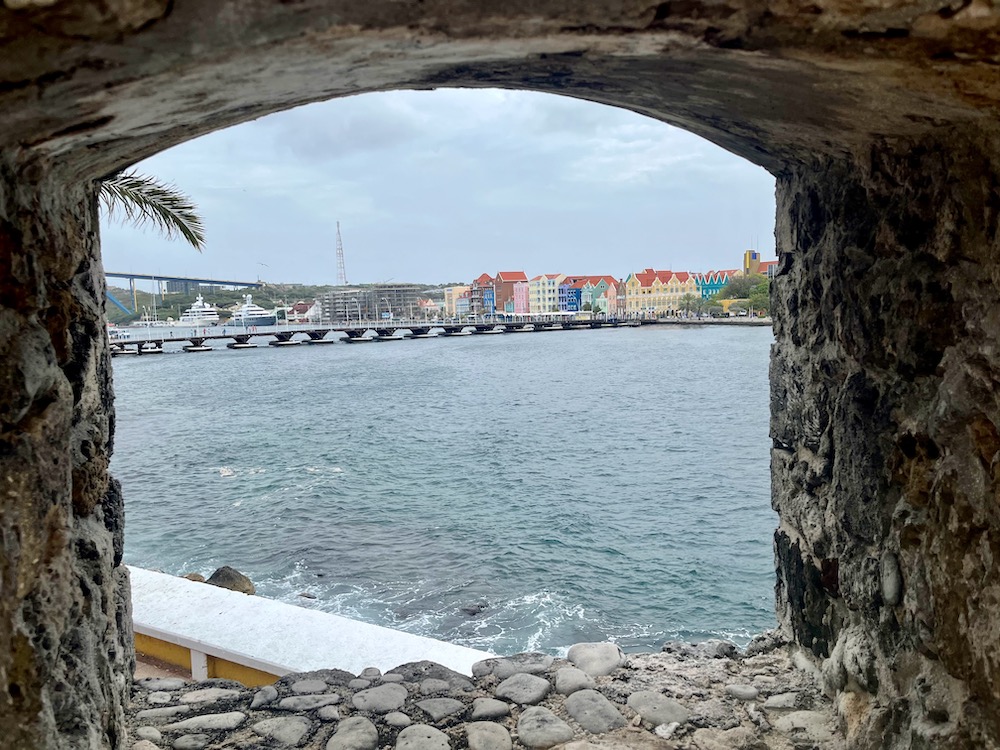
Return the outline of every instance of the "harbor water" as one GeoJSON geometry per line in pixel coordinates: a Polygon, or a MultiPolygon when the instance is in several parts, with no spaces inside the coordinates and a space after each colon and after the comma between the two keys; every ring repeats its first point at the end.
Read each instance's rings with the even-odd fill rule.
{"type": "Polygon", "coordinates": [[[230,565],[249,575],[263,596],[498,653],[541,650],[558,655],[574,642],[612,639],[628,651],[657,649],[665,640],[725,637],[740,643],[774,625],[772,536],[777,517],[770,509],[767,364],[772,337],[770,328],[650,326],[646,327],[428,339],[385,343],[229,350],[119,358],[114,363],[117,422],[112,472],[121,480],[126,500],[126,562],[179,575],[230,565]]]}

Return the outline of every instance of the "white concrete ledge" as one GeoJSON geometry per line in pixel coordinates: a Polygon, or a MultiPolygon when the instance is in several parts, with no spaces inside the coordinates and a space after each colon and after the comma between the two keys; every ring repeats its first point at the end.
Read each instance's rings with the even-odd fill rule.
{"type": "Polygon", "coordinates": [[[136,567],[129,567],[132,591],[133,621],[135,632],[187,648],[195,653],[206,654],[276,675],[330,668],[338,668],[357,674],[366,667],[375,666],[384,672],[405,663],[423,660],[433,661],[470,676],[472,664],[493,654],[349,619],[256,596],[250,596],[218,587],[136,567]]]}

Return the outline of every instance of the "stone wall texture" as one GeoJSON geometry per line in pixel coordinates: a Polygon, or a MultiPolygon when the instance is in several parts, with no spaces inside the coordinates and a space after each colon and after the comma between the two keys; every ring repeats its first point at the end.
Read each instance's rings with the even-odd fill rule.
{"type": "Polygon", "coordinates": [[[881,144],[866,158],[847,163],[819,162],[780,178],[778,239],[783,276],[775,291],[776,340],[772,360],[773,503],[782,521],[775,537],[780,621],[820,664],[828,691],[841,694],[841,709],[849,732],[862,747],[996,747],[1000,741],[1000,520],[997,479],[1000,462],[997,360],[1000,182],[996,168],[997,141],[953,132],[949,139],[881,144]]]}
{"type": "Polygon", "coordinates": [[[107,477],[113,427],[109,358],[103,320],[104,277],[97,259],[97,215],[91,186],[67,179],[37,165],[0,164],[0,529],[0,746],[14,748],[115,747],[122,738],[123,704],[133,658],[126,568],[122,565],[123,505],[118,485],[107,477]]]}
{"type": "Polygon", "coordinates": [[[775,284],[776,340],[772,365],[773,501],[781,520],[775,538],[778,610],[783,629],[820,672],[857,747],[1000,747],[1000,602],[998,598],[998,367],[998,138],[1000,134],[1000,11],[991,0],[785,2],[772,0],[513,0],[496,5],[473,0],[305,0],[243,3],[218,0],[1,0],[0,17],[0,493],[0,722],[0,747],[118,747],[131,658],[127,582],[121,565],[123,498],[106,471],[114,434],[110,373],[103,331],[103,291],[93,181],[177,142],[296,104],[367,91],[445,86],[503,86],[571,95],[632,109],[700,134],[776,174],[781,274],[775,284]]]}

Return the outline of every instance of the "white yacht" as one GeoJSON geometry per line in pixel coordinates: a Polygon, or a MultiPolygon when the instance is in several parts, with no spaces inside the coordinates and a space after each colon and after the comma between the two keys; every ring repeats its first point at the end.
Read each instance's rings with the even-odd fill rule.
{"type": "Polygon", "coordinates": [[[177,324],[181,326],[199,327],[216,326],[220,321],[219,314],[213,306],[205,302],[200,293],[192,306],[182,313],[177,324]]]}
{"type": "Polygon", "coordinates": [[[269,312],[252,302],[252,295],[246,294],[244,297],[244,304],[235,311],[232,317],[227,324],[241,327],[260,326],[268,326],[275,325],[277,319],[276,312],[269,312]]]}

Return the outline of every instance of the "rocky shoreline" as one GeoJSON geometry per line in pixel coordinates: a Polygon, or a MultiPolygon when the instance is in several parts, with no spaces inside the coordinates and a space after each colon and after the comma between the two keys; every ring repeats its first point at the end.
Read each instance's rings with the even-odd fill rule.
{"type": "Polygon", "coordinates": [[[710,641],[695,645],[674,642],[666,644],[662,652],[624,655],[613,643],[577,644],[564,659],[533,653],[488,659],[474,665],[472,679],[426,660],[401,666],[383,674],[372,667],[357,675],[335,669],[288,675],[274,684],[253,690],[228,680],[187,681],[179,678],[153,678],[136,681],[128,721],[131,750],[181,750],[303,747],[312,750],[439,750],[467,748],[471,750],[632,748],[639,750],[841,750],[846,746],[831,703],[819,690],[811,671],[796,668],[791,650],[765,638],[757,641],[743,654],[727,642],[710,641]]]}

